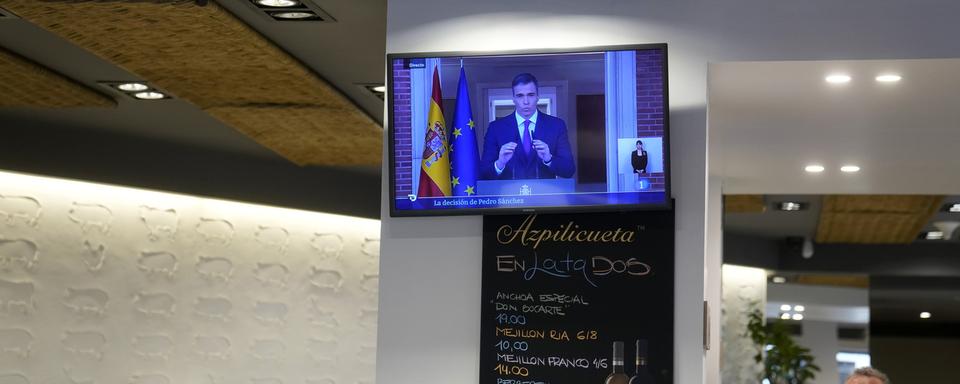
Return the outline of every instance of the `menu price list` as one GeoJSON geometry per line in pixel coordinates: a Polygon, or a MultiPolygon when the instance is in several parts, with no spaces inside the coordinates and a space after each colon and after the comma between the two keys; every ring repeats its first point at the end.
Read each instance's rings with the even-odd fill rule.
{"type": "Polygon", "coordinates": [[[480,382],[502,384],[633,383],[672,382],[673,310],[673,212],[660,212],[641,215],[601,214],[508,216],[489,216],[484,218],[484,234],[480,382]],[[625,354],[632,359],[629,372],[625,372],[625,354]]]}
{"type": "Polygon", "coordinates": [[[562,356],[549,352],[564,350],[558,345],[597,341],[600,333],[594,329],[543,328],[534,325],[556,323],[550,318],[565,316],[569,313],[587,309],[590,304],[583,296],[552,293],[522,293],[497,292],[493,304],[496,309],[494,313],[496,323],[494,349],[496,353],[496,364],[493,368],[497,384],[549,384],[551,382],[536,378],[538,367],[597,370],[605,371],[609,369],[608,358],[581,356],[562,356]]]}

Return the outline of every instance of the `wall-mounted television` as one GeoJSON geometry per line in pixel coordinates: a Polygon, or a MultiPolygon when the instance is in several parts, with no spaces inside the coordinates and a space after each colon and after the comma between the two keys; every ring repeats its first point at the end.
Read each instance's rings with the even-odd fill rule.
{"type": "Polygon", "coordinates": [[[662,209],[670,207],[669,118],[666,44],[654,44],[573,49],[480,53],[416,53],[388,55],[388,132],[391,216],[410,216],[645,209],[662,209]]]}

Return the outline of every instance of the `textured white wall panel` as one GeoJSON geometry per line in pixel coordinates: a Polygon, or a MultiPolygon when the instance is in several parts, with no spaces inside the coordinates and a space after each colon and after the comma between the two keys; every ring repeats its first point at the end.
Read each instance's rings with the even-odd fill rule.
{"type": "Polygon", "coordinates": [[[378,221],[0,172],[0,384],[98,384],[103,383],[158,384],[292,384],[374,383],[375,368],[380,225],[378,221]]]}
{"type": "Polygon", "coordinates": [[[754,383],[763,375],[763,365],[755,362],[753,357],[761,351],[750,338],[747,328],[749,320],[748,313],[755,309],[763,311],[767,298],[766,271],[762,269],[731,265],[727,264],[722,267],[722,319],[721,352],[722,384],[754,383]]]}

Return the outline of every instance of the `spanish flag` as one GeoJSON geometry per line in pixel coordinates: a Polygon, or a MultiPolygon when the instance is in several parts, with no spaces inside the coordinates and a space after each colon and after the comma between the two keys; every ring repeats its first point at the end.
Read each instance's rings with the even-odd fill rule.
{"type": "Polygon", "coordinates": [[[425,142],[417,197],[434,197],[451,196],[450,159],[444,118],[442,112],[442,102],[439,73],[437,68],[434,68],[432,98],[429,110],[425,142]]]}

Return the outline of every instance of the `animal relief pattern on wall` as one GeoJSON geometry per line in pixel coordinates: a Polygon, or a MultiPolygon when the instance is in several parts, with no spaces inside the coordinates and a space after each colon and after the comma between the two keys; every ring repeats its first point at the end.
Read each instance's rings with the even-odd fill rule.
{"type": "Polygon", "coordinates": [[[64,181],[64,186],[46,187],[57,183],[7,182],[9,178],[33,176],[0,174],[0,316],[0,384],[226,384],[230,383],[299,384],[373,383],[376,352],[377,297],[379,292],[379,225],[376,221],[64,181]]]}

